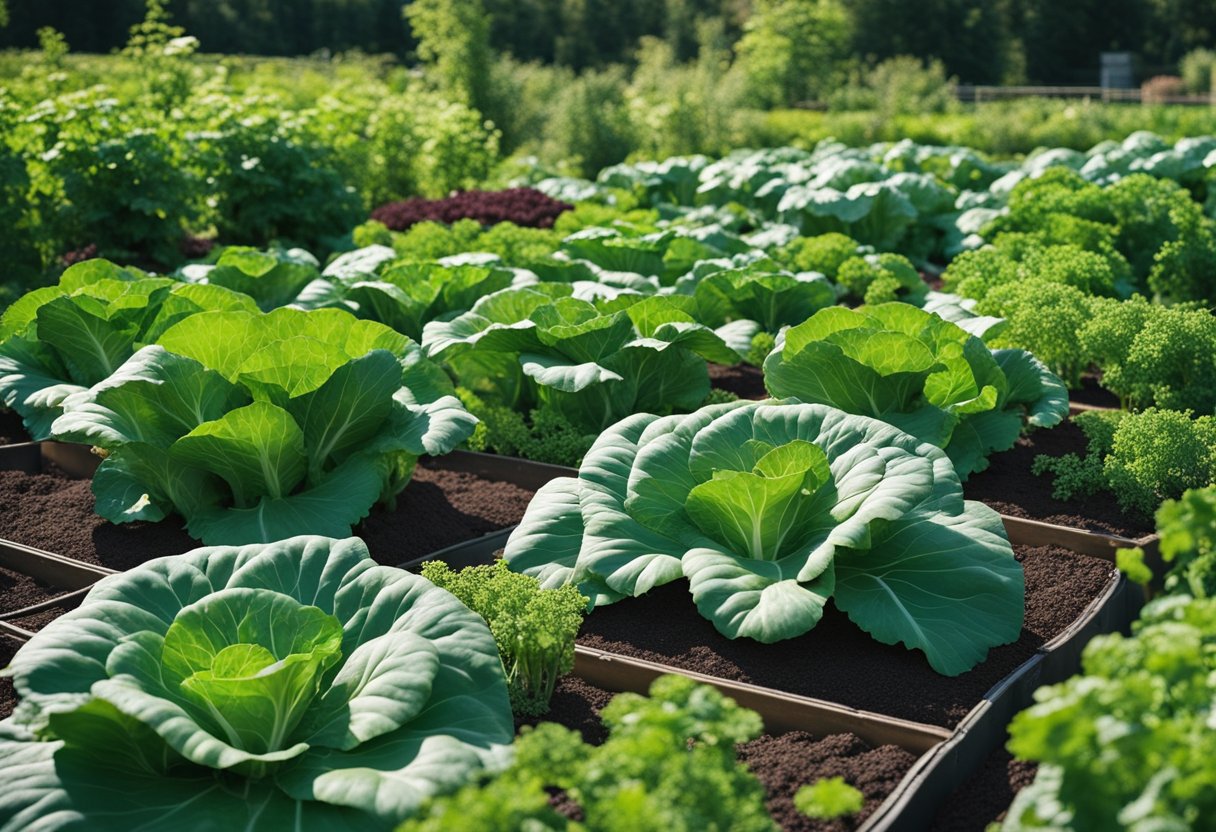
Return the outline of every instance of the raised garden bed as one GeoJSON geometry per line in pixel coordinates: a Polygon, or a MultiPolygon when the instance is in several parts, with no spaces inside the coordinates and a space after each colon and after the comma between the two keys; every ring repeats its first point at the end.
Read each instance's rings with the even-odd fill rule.
{"type": "MultiPolygon", "coordinates": [[[[537,486],[525,487],[508,478],[513,466],[503,466],[493,457],[470,455],[471,459],[457,458],[449,468],[446,458],[421,461],[408,487],[398,496],[395,510],[378,507],[353,532],[366,541],[374,558],[385,564],[396,564],[517,523],[537,486]]],[[[180,520],[172,518],[156,523],[111,524],[94,513],[94,500],[89,481],[70,476],[44,455],[42,474],[0,470],[0,499],[8,508],[0,518],[0,539],[9,540],[115,570],[124,570],[153,558],[188,551],[202,545],[185,534],[180,520]]],[[[67,461],[87,464],[78,445],[67,461]]]]}
{"type": "Polygon", "coordinates": [[[931,828],[932,832],[985,832],[988,824],[1002,820],[1016,794],[1032,782],[1038,765],[1031,761],[1016,760],[1005,748],[1003,744],[989,755],[966,782],[953,792],[934,818],[931,828]]]}
{"type": "MultiPolygon", "coordinates": [[[[737,746],[739,759],[745,762],[765,788],[769,813],[782,829],[792,832],[845,832],[856,829],[891,795],[918,760],[919,754],[893,743],[874,745],[851,733],[824,734],[813,730],[778,731],[737,746]],[[821,778],[840,776],[864,793],[866,801],[860,814],[846,820],[814,821],[793,809],[793,796],[799,787],[821,778]]],[[[556,689],[550,712],[544,718],[516,724],[534,724],[540,721],[554,721],[581,732],[586,742],[598,744],[604,741],[606,733],[599,719],[600,710],[613,698],[613,692],[572,675],[564,678],[556,689]]],[[[560,798],[554,803],[560,812],[565,808],[576,809],[568,800],[560,798]]],[[[813,720],[807,719],[807,729],[814,729],[813,720]]]]}
{"type": "Polygon", "coordinates": [[[586,620],[577,643],[594,650],[666,665],[687,671],[839,703],[849,707],[953,729],[991,689],[1054,638],[1067,630],[1118,577],[1110,562],[1056,548],[1016,546],[1015,550],[1026,572],[1026,622],[1018,642],[991,650],[987,661],[959,677],[944,677],[932,670],[922,656],[903,647],[880,644],[832,606],[813,630],[801,637],[767,645],[745,639],[729,640],[696,610],[684,582],[673,582],[641,596],[596,609],[586,620]]]}
{"type": "Polygon", "coordinates": [[[1086,454],[1086,440],[1082,431],[1073,423],[1067,421],[1049,430],[1039,430],[1019,439],[1012,450],[991,456],[989,468],[971,476],[963,486],[966,498],[985,502],[1003,515],[1033,520],[1133,539],[1141,538],[1154,532],[1151,518],[1129,516],[1120,510],[1112,495],[1102,494],[1086,499],[1058,500],[1051,496],[1052,482],[1050,475],[1039,476],[1032,473],[1033,460],[1040,454],[1056,457],[1069,453],[1086,454]]]}

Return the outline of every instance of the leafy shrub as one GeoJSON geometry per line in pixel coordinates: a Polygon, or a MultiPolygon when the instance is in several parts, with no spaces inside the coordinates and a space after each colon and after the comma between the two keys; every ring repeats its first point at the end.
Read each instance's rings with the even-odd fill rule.
{"type": "Polygon", "coordinates": [[[979,338],[941,317],[899,302],[851,310],[839,307],[822,310],[803,323],[786,330],[764,365],[766,387],[774,396],[821,404],[882,420],[946,451],[961,480],[986,467],[990,453],[1011,449],[1021,432],[1028,427],[1053,427],[1067,415],[1068,398],[1062,382],[1024,350],[989,350],[979,338]]]}
{"type": "Polygon", "coordinates": [[[882,253],[855,257],[843,262],[838,268],[836,280],[849,296],[869,304],[875,304],[898,300],[914,303],[924,298],[928,288],[911,262],[899,254],[882,253]]]}
{"type": "Polygon", "coordinates": [[[1211,677],[1216,668],[1216,600],[1174,597],[1157,600],[1145,608],[1130,637],[1114,634],[1096,636],[1084,650],[1082,674],[1035,692],[1035,705],[1013,718],[1009,748],[1018,757],[1040,762],[1035,781],[1017,795],[1001,828],[1007,832],[1034,829],[1201,829],[1216,810],[1216,771],[1210,763],[1216,753],[1216,733],[1211,728],[1211,677]]]}
{"type": "Polygon", "coordinates": [[[588,601],[574,588],[541,589],[536,579],[510,571],[503,560],[489,566],[469,566],[456,573],[441,561],[431,561],[423,565],[422,576],[438,586],[451,592],[464,604],[487,621],[504,665],[513,712],[521,716],[540,716],[548,712],[550,700],[558,680],[573,669],[575,641],[588,601]]]}
{"type": "Polygon", "coordinates": [[[437,200],[414,198],[404,201],[382,205],[372,212],[371,219],[382,222],[393,231],[404,231],[416,223],[426,220],[448,223],[461,219],[472,219],[486,225],[509,221],[518,226],[549,229],[560,214],[572,208],[569,204],[553,199],[532,188],[512,188],[500,191],[467,191],[437,200]]]}
{"type": "Polygon", "coordinates": [[[990,647],[1016,640],[1021,627],[1023,578],[996,513],[979,503],[963,502],[957,476],[945,454],[882,422],[815,404],[740,402],[706,407],[688,416],[633,415],[604,431],[582,462],[578,478],[559,478],[541,487],[503,553],[513,569],[538,576],[544,586],[575,585],[598,606],[645,593],[654,587],[685,577],[697,609],[727,638],[745,637],[768,643],[803,635],[818,623],[829,600],[879,641],[924,651],[933,669],[950,676],[962,673],[982,660],[990,647]]]}
{"type": "Polygon", "coordinates": [[[779,262],[788,263],[793,271],[813,271],[821,273],[832,280],[836,280],[839,269],[847,261],[856,257],[860,252],[858,243],[848,236],[838,233],[829,233],[811,237],[798,237],[778,251],[775,257],[779,262]]]}
{"type": "Polygon", "coordinates": [[[635,147],[635,131],[625,94],[625,76],[619,67],[600,71],[588,70],[572,80],[559,92],[548,127],[546,152],[553,158],[567,161],[582,175],[591,176],[604,167],[623,161],[635,147]]]}
{"type": "Polygon", "coordinates": [[[175,323],[200,311],[256,311],[252,299],[219,286],[181,284],[134,270],[121,269],[106,260],[90,260],[68,267],[57,285],[36,290],[16,301],[0,319],[0,402],[20,415],[30,436],[39,441],[50,437],[52,422],[61,414],[64,400],[106,380],[135,353],[138,346],[155,340],[175,323]]]}
{"type": "Polygon", "coordinates": [[[514,764],[502,775],[481,786],[467,786],[456,794],[433,801],[421,816],[402,825],[397,832],[440,832],[455,828],[506,830],[573,830],[579,827],[551,809],[545,787],[562,789],[581,809],[587,829],[661,829],[679,832],[726,829],[742,832],[772,832],[776,827],[764,808],[764,789],[747,768],[737,762],[735,745],[757,737],[763,729],[759,715],[736,704],[713,688],[679,676],[661,676],[652,683],[649,698],[630,693],[618,694],[600,713],[610,736],[599,746],[588,745],[575,732],[554,723],[543,723],[533,730],[525,728],[517,741],[514,764]]]}
{"type": "Polygon", "coordinates": [[[390,502],[409,480],[418,456],[451,451],[471,433],[475,421],[460,405],[442,371],[424,359],[417,344],[382,325],[358,320],[341,310],[302,311],[286,308],[262,315],[243,311],[198,313],[176,323],[149,345],[137,351],[102,382],[66,398],[51,435],[103,448],[109,453],[92,480],[97,513],[114,523],[161,520],[174,511],[185,519],[187,532],[207,543],[269,542],[302,532],[342,537],[379,501],[390,502]]]}
{"type": "Polygon", "coordinates": [[[0,746],[8,777],[23,785],[0,793],[0,823],[15,829],[34,819],[52,829],[72,825],[101,831],[180,827],[184,807],[208,823],[233,823],[252,830],[391,829],[393,824],[414,814],[425,799],[455,789],[484,770],[504,767],[513,733],[507,690],[493,638],[482,619],[420,576],[374,564],[360,540],[296,537],[269,545],[206,548],[152,561],[98,583],[81,605],[48,625],[17,653],[8,669],[23,702],[17,712],[0,724],[0,746]]]}
{"type": "Polygon", "coordinates": [[[1081,350],[1102,368],[1101,385],[1118,395],[1124,406],[1136,409],[1150,406],[1208,414],[1216,412],[1216,319],[1209,311],[1162,307],[1138,297],[1121,302],[1095,301],[1093,315],[1080,334],[1081,350]]]}
{"type": "Polygon", "coordinates": [[[457,395],[468,411],[478,419],[479,423],[466,443],[469,450],[521,457],[532,461],[565,466],[577,466],[597,436],[574,425],[560,413],[544,407],[533,409],[525,414],[500,404],[488,403],[467,389],[457,388],[457,395]]]}
{"type": "Polygon", "coordinates": [[[1185,55],[1180,62],[1180,73],[1187,93],[1198,94],[1210,92],[1212,88],[1213,75],[1216,70],[1216,52],[1205,48],[1198,48],[1192,50],[1185,55]]]}
{"type": "Polygon", "coordinates": [[[1081,333],[1092,317],[1090,310],[1091,297],[1069,285],[1033,278],[1008,283],[993,289],[976,308],[979,313],[1006,319],[1006,327],[994,338],[988,340],[993,347],[1013,347],[1027,350],[1063,379],[1071,390],[1079,387],[1082,372],[1090,366],[1092,358],[1081,344],[1081,333]]]}
{"type": "Polygon", "coordinates": [[[1216,482],[1216,416],[1193,418],[1190,413],[1150,408],[1139,413],[1113,412],[1084,412],[1073,418],[1087,436],[1087,450],[1084,459],[1070,453],[1059,457],[1038,456],[1032,468],[1036,474],[1051,473],[1054,477],[1053,495],[1060,499],[1092,495],[1103,489],[1113,493],[1122,509],[1146,517],[1151,516],[1165,499],[1178,499],[1186,489],[1202,487],[1216,482]]]}

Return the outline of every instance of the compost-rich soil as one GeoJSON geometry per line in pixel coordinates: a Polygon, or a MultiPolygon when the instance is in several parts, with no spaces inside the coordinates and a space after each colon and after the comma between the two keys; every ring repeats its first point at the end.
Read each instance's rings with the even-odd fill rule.
{"type": "Polygon", "coordinates": [[[1035,762],[1015,760],[1003,746],[992,752],[977,771],[948,797],[939,810],[931,827],[932,832],[983,832],[991,822],[1002,821],[1015,795],[1032,782],[1038,769],[1035,762]]]}
{"type": "MultiPolygon", "coordinates": [[[[17,702],[17,698],[12,679],[5,677],[0,677],[0,719],[5,719],[11,715],[17,702]]],[[[0,636],[0,668],[8,665],[21,645],[15,640],[5,636],[0,636]]]]}
{"type": "Polygon", "coordinates": [[[24,427],[22,420],[16,412],[7,410],[0,410],[0,446],[29,442],[30,438],[24,427]]]}
{"type": "Polygon", "coordinates": [[[0,567],[0,614],[7,614],[51,599],[68,591],[60,588],[49,586],[21,573],[0,567]]]}
{"type": "Polygon", "coordinates": [[[1058,548],[1015,546],[1026,576],[1026,602],[1024,628],[1017,642],[990,650],[985,662],[958,677],[945,677],[932,670],[921,652],[876,642],[830,603],[817,627],[804,636],[767,645],[745,638],[730,641],[697,611],[683,579],[644,595],[599,608],[586,618],[578,642],[588,647],[796,694],[819,698],[878,713],[953,728],[993,686],[1032,656],[1042,645],[1068,628],[1117,576],[1112,563],[1058,548]]]}
{"type": "Polygon", "coordinates": [[[1080,389],[1069,391],[1070,403],[1117,409],[1121,406],[1118,396],[1100,386],[1099,379],[1095,376],[1087,375],[1082,377],[1080,389]]]}
{"type": "MultiPolygon", "coordinates": [[[[894,745],[874,747],[852,734],[837,734],[817,739],[807,732],[795,731],[777,735],[765,735],[737,746],[738,758],[745,763],[765,788],[767,810],[781,828],[790,832],[849,832],[859,826],[892,792],[917,759],[915,755],[894,745]],[[865,801],[862,811],[851,818],[833,821],[813,821],[800,813],[793,807],[793,795],[803,786],[822,778],[839,776],[864,793],[865,801]]],[[[550,720],[580,731],[587,743],[599,745],[607,735],[598,715],[615,694],[572,676],[566,676],[558,684],[549,713],[539,719],[517,720],[516,726],[550,720]]],[[[554,789],[550,804],[565,817],[581,818],[581,809],[565,794],[554,789]]]]}
{"type": "Polygon", "coordinates": [[[516,732],[524,725],[534,726],[542,722],[556,722],[566,727],[580,732],[585,742],[598,746],[607,738],[607,731],[600,718],[600,712],[616,694],[593,685],[571,674],[567,674],[559,680],[550,703],[550,710],[541,717],[517,717],[515,721],[516,732]]]}
{"type": "Polygon", "coordinates": [[[971,476],[963,485],[965,497],[982,501],[1003,514],[1099,532],[1137,538],[1153,532],[1151,519],[1126,514],[1120,510],[1114,496],[1103,492],[1091,497],[1059,500],[1052,496],[1053,478],[1049,473],[1039,476],[1032,473],[1033,460],[1040,455],[1056,457],[1069,453],[1085,457],[1087,445],[1083,432],[1073,422],[1067,421],[1053,428],[1035,431],[1018,439],[1014,449],[991,456],[989,469],[971,476]]]}
{"type": "Polygon", "coordinates": [[[766,788],[766,808],[779,826],[788,832],[850,832],[860,826],[895,788],[917,759],[916,755],[895,745],[873,747],[853,734],[837,734],[818,739],[805,732],[796,731],[774,736],[766,735],[738,746],[739,755],[766,788]],[[862,810],[856,815],[831,821],[810,819],[795,809],[793,795],[803,786],[828,777],[840,777],[863,793],[865,800],[862,810]]]}
{"type": "MultiPolygon", "coordinates": [[[[94,513],[94,499],[89,481],[71,479],[55,472],[35,475],[0,470],[0,503],[6,506],[0,514],[0,537],[52,552],[121,571],[156,557],[185,552],[202,545],[188,536],[175,516],[157,523],[111,524],[94,513]]],[[[472,474],[442,469],[442,460],[419,464],[409,485],[399,496],[393,512],[378,506],[353,532],[365,540],[373,557],[380,563],[393,565],[519,522],[534,492],[507,482],[482,479],[472,474]]]]}
{"type": "Polygon", "coordinates": [[[708,368],[711,386],[734,394],[741,399],[759,400],[769,398],[764,382],[762,369],[743,363],[731,366],[709,363],[708,368]]]}

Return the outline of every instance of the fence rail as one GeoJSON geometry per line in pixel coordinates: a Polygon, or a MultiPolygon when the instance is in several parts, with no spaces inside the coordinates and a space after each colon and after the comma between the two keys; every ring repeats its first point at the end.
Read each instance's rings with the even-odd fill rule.
{"type": "Polygon", "coordinates": [[[954,89],[959,102],[976,103],[1031,97],[1090,99],[1106,102],[1177,104],[1210,106],[1216,103],[1216,98],[1210,95],[1168,96],[1154,95],[1144,96],[1140,88],[1106,88],[1095,86],[998,86],[956,85],[954,89]]]}

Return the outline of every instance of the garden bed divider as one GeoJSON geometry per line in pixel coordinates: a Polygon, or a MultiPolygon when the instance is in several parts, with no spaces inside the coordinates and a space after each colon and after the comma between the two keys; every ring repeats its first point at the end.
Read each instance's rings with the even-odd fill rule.
{"type": "Polygon", "coordinates": [[[61,606],[71,608],[77,607],[94,583],[116,572],[112,570],[9,541],[0,540],[0,567],[25,575],[41,583],[67,592],[26,607],[0,614],[0,620],[20,618],[53,607],[61,606]]]}

